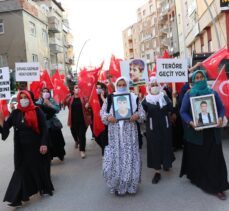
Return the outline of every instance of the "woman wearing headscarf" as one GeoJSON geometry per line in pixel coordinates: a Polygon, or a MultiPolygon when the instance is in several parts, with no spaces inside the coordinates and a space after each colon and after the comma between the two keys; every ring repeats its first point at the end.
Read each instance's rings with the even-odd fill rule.
{"type": "Polygon", "coordinates": [[[79,89],[78,84],[75,84],[74,87],[73,91],[73,95],[67,97],[65,103],[68,107],[69,108],[68,121],[68,125],[70,128],[73,137],[75,142],[75,146],[77,149],[79,144],[79,149],[81,158],[84,159],[86,156],[85,149],[86,151],[86,133],[87,129],[90,124],[90,118],[89,113],[86,108],[87,100],[83,98],[81,99],[79,96],[79,89]]]}
{"type": "Polygon", "coordinates": [[[160,172],[162,166],[165,171],[167,171],[172,167],[172,163],[174,160],[172,145],[172,130],[169,116],[172,109],[172,104],[170,100],[167,95],[165,95],[160,84],[157,82],[155,77],[151,77],[148,87],[148,94],[143,101],[142,105],[146,113],[147,118],[146,125],[147,149],[147,167],[155,169],[156,172],[152,180],[154,184],[158,183],[161,178],[161,174],[160,172]]]}
{"type": "MultiPolygon", "coordinates": [[[[105,84],[101,82],[97,82],[96,87],[96,92],[97,92],[100,105],[101,108],[106,99],[108,93],[107,88],[105,84]]],[[[100,147],[102,151],[102,157],[104,154],[104,149],[105,147],[108,143],[108,131],[107,131],[108,129],[106,125],[104,131],[103,131],[96,137],[95,135],[95,140],[96,142],[100,147]]],[[[92,121],[93,123],[93,111],[92,113],[92,121]]],[[[92,123],[92,128],[93,128],[93,124],[92,123]]]]}
{"type": "Polygon", "coordinates": [[[108,144],[105,148],[103,163],[103,175],[107,184],[110,189],[111,193],[115,193],[116,195],[133,194],[137,192],[138,185],[140,181],[141,169],[141,163],[139,151],[138,138],[138,133],[137,128],[136,121],[143,121],[145,117],[144,112],[141,105],[137,103],[137,96],[134,94],[129,92],[128,83],[129,85],[128,79],[121,77],[116,80],[116,92],[113,93],[113,95],[124,94],[130,94],[133,114],[129,120],[121,120],[117,121],[113,114],[113,105],[112,97],[108,97],[104,103],[100,112],[101,118],[105,125],[108,125],[108,144]]]}
{"type": "Polygon", "coordinates": [[[206,73],[202,70],[198,70],[193,73],[192,78],[192,88],[184,96],[181,107],[180,112],[182,118],[187,125],[185,132],[186,136],[186,142],[184,147],[182,163],[181,169],[180,176],[186,175],[189,180],[194,184],[205,191],[212,194],[216,194],[219,199],[224,200],[226,199],[226,195],[224,193],[229,187],[227,179],[227,169],[222,149],[221,136],[221,131],[222,121],[224,114],[224,107],[218,94],[214,91],[208,87],[206,73]],[[213,94],[215,98],[216,105],[219,119],[217,128],[212,128],[204,129],[199,131],[195,130],[196,126],[193,121],[193,118],[191,113],[190,98],[191,97],[208,95],[209,94],[213,94]]]}
{"type": "Polygon", "coordinates": [[[44,112],[47,122],[49,132],[50,148],[50,153],[52,160],[54,157],[58,157],[62,162],[64,160],[65,152],[64,145],[65,147],[65,141],[62,133],[61,128],[54,128],[52,122],[53,120],[57,118],[56,115],[60,110],[60,108],[52,97],[51,94],[50,90],[47,88],[43,88],[41,94],[41,96],[36,103],[42,110],[44,112]]]}
{"type": "Polygon", "coordinates": [[[43,113],[33,102],[30,95],[26,90],[18,92],[17,99],[18,104],[17,109],[13,110],[8,119],[4,122],[4,118],[0,112],[0,131],[2,135],[2,140],[6,140],[10,132],[10,128],[14,127],[14,171],[3,201],[11,202],[10,206],[20,206],[23,201],[28,201],[29,197],[39,192],[41,194],[47,194],[51,195],[54,189],[51,181],[49,169],[50,161],[47,148],[47,137],[48,131],[46,121],[43,113]]]}

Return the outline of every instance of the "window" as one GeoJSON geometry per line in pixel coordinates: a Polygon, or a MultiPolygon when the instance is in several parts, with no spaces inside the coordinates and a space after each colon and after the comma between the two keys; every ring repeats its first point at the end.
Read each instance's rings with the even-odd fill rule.
{"type": "Polygon", "coordinates": [[[32,22],[30,22],[30,33],[32,36],[36,36],[36,28],[34,23],[32,22]]]}
{"type": "Polygon", "coordinates": [[[48,58],[44,57],[43,61],[44,63],[44,68],[47,69],[49,68],[49,62],[48,58]]]}
{"type": "Polygon", "coordinates": [[[36,54],[32,54],[32,61],[34,62],[38,62],[38,56],[36,54]]]}
{"type": "Polygon", "coordinates": [[[212,39],[211,28],[209,27],[208,26],[206,30],[207,30],[208,47],[208,52],[211,52],[212,48],[212,39]]]}
{"type": "Polygon", "coordinates": [[[7,56],[3,54],[1,55],[0,53],[0,67],[4,67],[8,66],[7,63],[7,56]]]}
{"type": "Polygon", "coordinates": [[[3,24],[2,20],[0,20],[0,34],[4,34],[4,22],[3,24]]]}
{"type": "Polygon", "coordinates": [[[48,42],[48,35],[45,29],[42,29],[42,36],[43,42],[44,40],[47,44],[48,42]]]}
{"type": "Polygon", "coordinates": [[[200,35],[200,39],[201,47],[201,52],[205,51],[204,50],[204,39],[203,35],[200,35]]]}
{"type": "Polygon", "coordinates": [[[148,61],[149,59],[150,61],[150,54],[147,54],[146,56],[148,61]]]}

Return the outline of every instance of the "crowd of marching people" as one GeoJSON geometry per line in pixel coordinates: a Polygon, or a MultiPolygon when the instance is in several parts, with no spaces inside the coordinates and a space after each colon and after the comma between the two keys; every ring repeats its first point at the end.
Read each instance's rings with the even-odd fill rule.
{"type": "MultiPolygon", "coordinates": [[[[99,134],[93,134],[96,142],[99,146],[103,157],[102,172],[106,183],[112,193],[118,196],[123,196],[127,194],[136,194],[141,181],[142,163],[140,152],[143,135],[146,139],[147,167],[152,169],[152,183],[157,184],[162,178],[162,171],[170,171],[175,160],[175,151],[183,148],[183,154],[180,173],[180,177],[185,175],[192,183],[206,192],[215,195],[222,200],[226,199],[225,191],[229,189],[229,184],[227,178],[227,169],[222,149],[221,128],[223,124],[224,112],[224,107],[218,94],[207,86],[207,77],[205,72],[197,68],[191,75],[188,82],[183,86],[182,90],[178,96],[176,105],[174,106],[170,87],[157,82],[156,77],[151,77],[148,83],[146,97],[134,92],[129,86],[129,81],[124,77],[117,78],[113,92],[109,94],[106,84],[97,81],[96,90],[98,98],[101,121],[104,127],[103,131],[99,134]],[[215,98],[218,116],[218,126],[201,130],[196,130],[197,125],[194,123],[191,111],[190,98],[203,95],[213,94],[215,98]],[[128,103],[125,94],[129,97],[130,106],[126,107],[128,103]],[[132,112],[127,109],[131,108],[132,112]]],[[[54,190],[51,178],[51,162],[56,157],[63,162],[65,157],[65,141],[62,132],[63,126],[56,114],[61,110],[59,106],[52,97],[52,92],[45,86],[41,91],[40,98],[35,100],[32,92],[25,89],[19,90],[17,97],[18,107],[14,108],[6,120],[0,112],[0,132],[2,136],[2,140],[6,140],[10,132],[10,127],[14,128],[14,171],[5,195],[4,201],[10,202],[9,206],[19,206],[36,193],[52,195],[54,190]]],[[[80,91],[79,85],[75,83],[71,94],[68,95],[63,103],[63,107],[68,107],[68,123],[76,148],[78,148],[82,159],[86,159],[86,132],[89,127],[92,131],[95,126],[93,119],[96,118],[92,111],[90,100],[79,95],[80,91]]]]}

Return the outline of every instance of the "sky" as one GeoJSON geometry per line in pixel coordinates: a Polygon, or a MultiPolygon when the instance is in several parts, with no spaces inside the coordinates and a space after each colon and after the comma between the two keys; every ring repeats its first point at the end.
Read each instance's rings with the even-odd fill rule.
{"type": "Polygon", "coordinates": [[[124,58],[122,35],[122,31],[137,21],[137,9],[149,1],[147,0],[59,0],[68,13],[68,17],[70,25],[74,38],[74,42],[75,62],[77,67],[77,62],[79,59],[78,68],[85,66],[99,66],[104,60],[104,69],[108,69],[110,61],[111,55],[114,54],[116,58],[124,58]],[[81,55],[79,54],[82,49],[81,55]]]}

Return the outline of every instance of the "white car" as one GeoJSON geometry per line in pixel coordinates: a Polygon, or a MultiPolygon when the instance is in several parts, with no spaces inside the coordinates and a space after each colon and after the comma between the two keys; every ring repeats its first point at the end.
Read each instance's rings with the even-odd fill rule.
{"type": "Polygon", "coordinates": [[[12,95],[12,96],[7,105],[8,109],[8,110],[11,114],[12,110],[13,110],[17,108],[17,103],[18,105],[17,100],[17,95],[12,95]]]}

